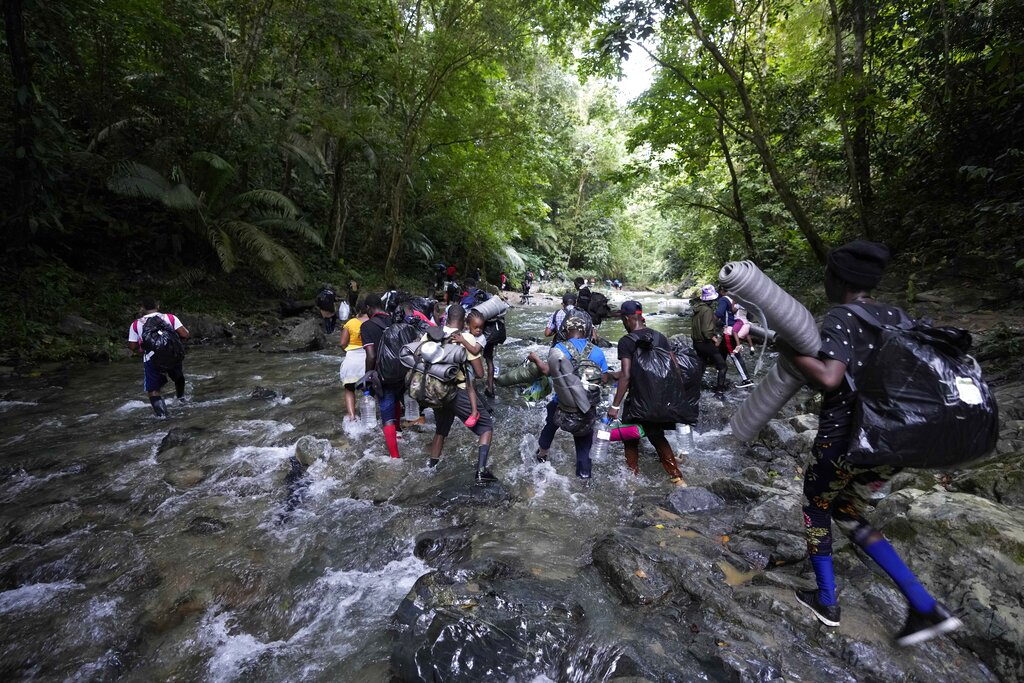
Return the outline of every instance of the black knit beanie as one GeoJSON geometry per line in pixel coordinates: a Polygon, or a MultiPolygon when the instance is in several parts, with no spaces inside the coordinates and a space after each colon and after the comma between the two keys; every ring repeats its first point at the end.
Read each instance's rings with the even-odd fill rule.
{"type": "Polygon", "coordinates": [[[864,240],[857,240],[832,250],[828,256],[828,269],[840,279],[852,286],[873,289],[878,285],[889,261],[890,255],[889,249],[883,244],[864,240]]]}

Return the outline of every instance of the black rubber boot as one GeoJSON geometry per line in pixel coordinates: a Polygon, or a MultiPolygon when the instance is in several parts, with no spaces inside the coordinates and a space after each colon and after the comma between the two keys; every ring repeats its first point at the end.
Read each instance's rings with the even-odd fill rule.
{"type": "Polygon", "coordinates": [[[166,418],[168,415],[165,402],[163,398],[159,396],[152,396],[150,400],[153,410],[157,417],[166,418]]]}
{"type": "Polygon", "coordinates": [[[722,367],[722,368],[718,370],[716,391],[723,391],[727,389],[726,379],[727,369],[726,367],[722,367]]]}
{"type": "Polygon", "coordinates": [[[185,395],[185,391],[186,387],[184,377],[180,380],[175,380],[176,399],[182,399],[185,395]]]}

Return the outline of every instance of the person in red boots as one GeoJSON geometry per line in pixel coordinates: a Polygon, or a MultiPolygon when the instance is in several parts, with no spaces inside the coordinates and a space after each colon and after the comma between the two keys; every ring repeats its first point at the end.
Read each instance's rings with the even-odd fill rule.
{"type": "MultiPolygon", "coordinates": [[[[385,331],[392,323],[392,317],[386,313],[380,295],[370,294],[366,298],[364,304],[368,318],[360,327],[360,335],[366,355],[365,371],[369,373],[375,370],[379,347],[385,331]]],[[[404,384],[389,384],[382,381],[378,398],[384,437],[388,452],[392,458],[399,458],[398,441],[399,412],[401,407],[401,398],[404,392],[404,384]]]]}

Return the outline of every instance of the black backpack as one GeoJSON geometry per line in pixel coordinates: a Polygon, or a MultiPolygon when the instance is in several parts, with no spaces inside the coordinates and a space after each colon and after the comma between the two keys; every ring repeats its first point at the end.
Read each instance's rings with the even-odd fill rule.
{"type": "Polygon", "coordinates": [[[857,394],[847,460],[854,465],[884,465],[924,468],[949,468],[980,458],[994,450],[998,438],[998,410],[994,396],[982,378],[980,366],[967,354],[972,342],[970,332],[952,327],[931,327],[927,322],[911,320],[902,313],[896,325],[885,324],[864,306],[848,304],[843,307],[880,334],[869,363],[858,369],[856,383],[849,372],[845,379],[857,394]]]}
{"type": "Polygon", "coordinates": [[[595,292],[590,295],[588,307],[586,309],[593,321],[594,325],[599,325],[611,315],[611,308],[607,298],[603,293],[595,292]]]}
{"type": "Polygon", "coordinates": [[[593,296],[593,294],[588,286],[584,284],[578,291],[577,295],[576,308],[589,313],[590,306],[593,296]]]}
{"type": "Polygon", "coordinates": [[[181,363],[185,356],[185,347],[180,337],[173,328],[160,314],[147,317],[141,329],[140,339],[142,349],[153,354],[149,360],[157,369],[165,372],[174,369],[181,363]]]}
{"type": "MultiPolygon", "coordinates": [[[[415,324],[403,322],[393,322],[385,327],[381,340],[376,349],[376,358],[375,369],[382,384],[395,384],[404,383],[406,377],[407,369],[401,362],[400,358],[401,350],[403,346],[418,339],[424,332],[428,325],[419,321],[415,324]]],[[[373,321],[386,320],[385,316],[374,316],[373,321]]]]}
{"type": "Polygon", "coordinates": [[[484,335],[487,341],[487,345],[495,345],[504,343],[507,338],[507,329],[504,317],[496,317],[486,322],[484,326],[484,335]]]}
{"type": "Polygon", "coordinates": [[[628,335],[636,344],[630,367],[629,392],[624,403],[623,422],[680,423],[695,425],[699,414],[691,391],[687,390],[685,377],[682,368],[669,349],[654,346],[654,331],[645,334],[632,333],[628,335]]]}
{"type": "Polygon", "coordinates": [[[337,298],[336,292],[333,289],[325,287],[318,293],[315,299],[315,304],[319,310],[329,311],[335,309],[337,298]]]}

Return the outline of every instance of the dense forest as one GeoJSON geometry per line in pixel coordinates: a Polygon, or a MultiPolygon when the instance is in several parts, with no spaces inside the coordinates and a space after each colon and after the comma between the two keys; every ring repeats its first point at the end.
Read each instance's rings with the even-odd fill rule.
{"type": "Polygon", "coordinates": [[[1024,271],[1024,10],[1017,0],[262,0],[3,0],[5,66],[0,71],[0,185],[4,239],[0,333],[10,358],[60,357],[75,351],[53,334],[54,317],[71,309],[119,331],[144,291],[153,291],[180,310],[228,310],[249,299],[311,295],[321,281],[424,287],[437,260],[481,269],[492,282],[502,269],[515,277],[528,269],[624,278],[636,286],[712,276],[727,259],[752,258],[783,282],[796,285],[816,279],[828,247],[859,236],[886,241],[908,275],[974,277],[1002,283],[1019,295],[1024,271]],[[628,103],[617,97],[616,81],[626,60],[643,58],[654,66],[651,87],[628,103]]]}

